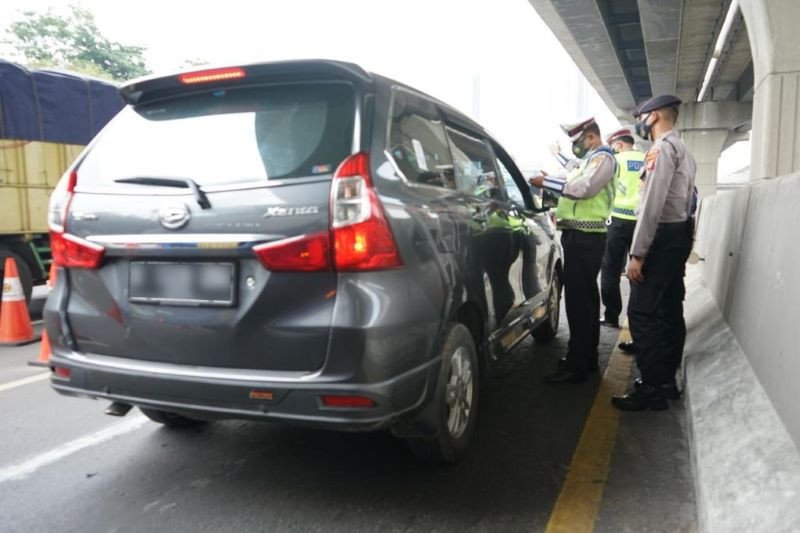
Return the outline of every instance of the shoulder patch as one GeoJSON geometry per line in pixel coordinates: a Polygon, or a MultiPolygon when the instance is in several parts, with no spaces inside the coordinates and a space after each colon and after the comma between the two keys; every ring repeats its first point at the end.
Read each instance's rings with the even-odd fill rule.
{"type": "Polygon", "coordinates": [[[655,166],[656,161],[659,155],[660,151],[659,149],[653,148],[647,152],[645,160],[645,168],[647,172],[651,171],[655,166]]]}

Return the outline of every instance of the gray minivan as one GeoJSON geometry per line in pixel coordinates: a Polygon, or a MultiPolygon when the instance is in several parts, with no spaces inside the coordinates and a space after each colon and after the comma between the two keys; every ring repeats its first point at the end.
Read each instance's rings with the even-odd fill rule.
{"type": "Polygon", "coordinates": [[[165,426],[183,426],[214,419],[237,418],[276,421],[350,431],[390,429],[424,459],[453,462],[463,454],[475,429],[481,376],[531,333],[542,341],[554,337],[559,318],[561,254],[552,222],[506,151],[483,128],[453,108],[410,87],[343,62],[313,60],[255,64],[144,78],[121,87],[127,105],[84,151],[54,191],[48,216],[58,277],[43,316],[52,345],[52,385],[59,393],[111,400],[110,414],[124,414],[133,406],[165,426]]]}

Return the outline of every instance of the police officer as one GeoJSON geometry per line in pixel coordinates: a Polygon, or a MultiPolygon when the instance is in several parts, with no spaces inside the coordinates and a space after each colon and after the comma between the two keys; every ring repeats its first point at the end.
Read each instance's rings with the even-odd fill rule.
{"type": "Polygon", "coordinates": [[[580,161],[565,180],[549,176],[543,173],[529,180],[534,187],[543,187],[562,195],[556,213],[558,228],[562,230],[561,240],[564,252],[564,285],[566,309],[570,332],[568,354],[560,361],[558,370],[545,378],[545,383],[556,384],[585,382],[589,373],[598,370],[598,359],[600,299],[596,281],[604,253],[607,228],[605,222],[610,214],[615,193],[613,180],[616,170],[616,161],[611,149],[603,145],[599,128],[594,117],[575,124],[561,126],[572,142],[573,152],[580,161]]]}
{"type": "Polygon", "coordinates": [[[636,219],[635,211],[638,206],[640,183],[640,175],[644,160],[644,154],[634,148],[633,134],[629,128],[623,128],[609,135],[606,142],[616,152],[617,172],[615,179],[616,193],[611,216],[609,220],[606,246],[601,269],[601,297],[605,310],[601,325],[619,328],[619,317],[622,311],[622,300],[620,290],[620,274],[625,264],[626,256],[631,245],[636,219]]]}
{"type": "Polygon", "coordinates": [[[631,332],[638,346],[637,363],[641,376],[629,394],[612,398],[612,404],[620,410],[668,409],[667,399],[680,397],[674,377],[682,359],[686,330],[683,316],[684,270],[692,245],[693,223],[690,214],[693,197],[696,164],[675,129],[681,99],[671,95],[661,95],[649,99],[637,108],[636,134],[654,142],[645,159],[645,173],[631,249],[628,274],[631,283],[628,316],[631,332]]]}

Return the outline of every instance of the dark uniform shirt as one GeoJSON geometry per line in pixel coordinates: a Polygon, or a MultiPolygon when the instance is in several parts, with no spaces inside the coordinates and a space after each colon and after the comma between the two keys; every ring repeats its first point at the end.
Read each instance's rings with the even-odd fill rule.
{"type": "Polygon", "coordinates": [[[646,155],[640,201],[637,213],[637,222],[631,247],[631,256],[645,257],[654,238],[658,224],[667,223],[683,222],[689,219],[696,169],[696,163],[675,130],[671,130],[656,141],[646,155]]]}

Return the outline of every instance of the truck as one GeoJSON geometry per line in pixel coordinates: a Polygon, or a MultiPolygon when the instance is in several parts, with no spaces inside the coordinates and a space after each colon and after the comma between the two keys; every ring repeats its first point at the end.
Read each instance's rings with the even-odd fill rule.
{"type": "Polygon", "coordinates": [[[91,140],[124,105],[115,83],[67,71],[47,69],[29,69],[11,61],[0,59],[0,280],[4,279],[5,257],[15,258],[26,299],[30,301],[33,285],[46,282],[51,261],[47,215],[50,194],[61,176],[91,140]]]}

